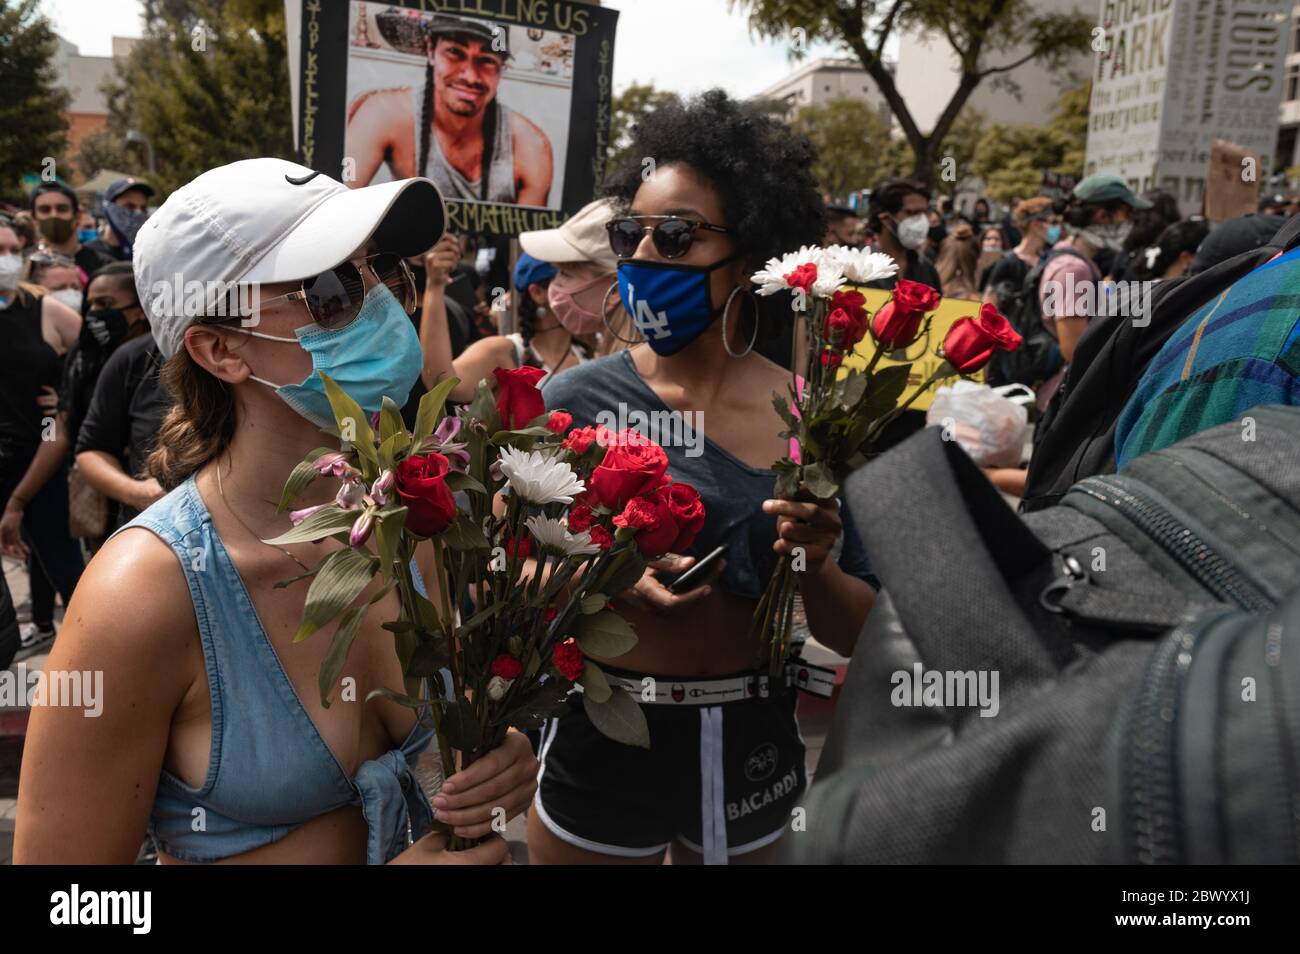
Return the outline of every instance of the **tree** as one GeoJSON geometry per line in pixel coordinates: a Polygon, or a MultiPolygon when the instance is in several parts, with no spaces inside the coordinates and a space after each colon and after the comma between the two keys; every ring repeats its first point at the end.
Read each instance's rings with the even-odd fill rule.
{"type": "Polygon", "coordinates": [[[652,84],[631,83],[627,88],[614,96],[612,104],[606,168],[607,173],[622,163],[631,144],[633,128],[640,119],[667,103],[679,102],[679,97],[674,92],[657,90],[652,84]]]}
{"type": "Polygon", "coordinates": [[[977,86],[991,79],[1014,88],[1009,72],[1028,62],[1037,61],[1058,69],[1071,54],[1088,49],[1093,23],[1083,14],[1036,13],[1028,0],[729,0],[732,7],[748,13],[751,30],[763,37],[798,40],[796,56],[809,41],[820,40],[837,43],[854,54],[883,95],[913,152],[913,176],[932,184],[944,140],[977,86]],[[884,59],[885,48],[896,35],[912,30],[944,36],[958,59],[958,85],[930,133],[921,132],[884,59]]]}
{"type": "Polygon", "coordinates": [[[59,87],[53,59],[57,49],[57,38],[47,17],[37,12],[38,0],[0,0],[0,171],[0,193],[11,194],[18,191],[23,173],[57,173],[61,156],[66,146],[67,123],[63,115],[70,100],[69,92],[59,87]]]}
{"type": "Polygon", "coordinates": [[[793,129],[809,138],[818,153],[813,170],[823,193],[842,198],[851,192],[869,188],[885,177],[897,174],[905,161],[906,144],[891,135],[889,123],[874,108],[860,100],[844,97],[819,105],[802,107],[792,121],[793,129]]]}
{"type": "MultiPolygon", "coordinates": [[[[294,158],[284,17],[282,0],[144,0],[144,35],[108,86],[109,113],[107,134],[92,141],[89,160],[107,164],[127,154],[126,133],[132,129],[142,132],[153,146],[158,171],[147,175],[163,196],[209,168],[241,159],[262,156],[294,158]]],[[[130,170],[143,173],[138,156],[130,170]]]]}
{"type": "Polygon", "coordinates": [[[1082,173],[1087,131],[1087,106],[1090,96],[1090,83],[1062,92],[1052,121],[1046,126],[1013,126],[1001,123],[990,125],[980,137],[971,161],[971,170],[985,181],[985,194],[996,200],[1005,201],[1013,196],[1036,194],[1040,189],[1043,171],[1051,171],[1078,178],[1082,173]]]}

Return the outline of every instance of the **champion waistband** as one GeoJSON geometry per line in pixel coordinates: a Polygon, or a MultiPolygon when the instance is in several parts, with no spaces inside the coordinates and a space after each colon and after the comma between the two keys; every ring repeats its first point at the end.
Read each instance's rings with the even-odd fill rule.
{"type": "MultiPolygon", "coordinates": [[[[611,686],[622,687],[642,704],[711,706],[753,698],[770,698],[774,681],[767,673],[753,673],[719,679],[692,680],[653,676],[631,677],[618,675],[606,671],[606,677],[611,686]]],[[[832,696],[836,671],[794,659],[787,664],[783,681],[777,681],[778,687],[794,687],[824,698],[832,696]]]]}

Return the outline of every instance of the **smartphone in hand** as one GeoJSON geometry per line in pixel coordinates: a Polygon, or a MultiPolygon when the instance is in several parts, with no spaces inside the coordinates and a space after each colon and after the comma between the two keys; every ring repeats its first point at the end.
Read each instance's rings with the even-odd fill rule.
{"type": "Polygon", "coordinates": [[[693,589],[701,584],[708,576],[717,562],[723,557],[728,547],[724,543],[716,548],[666,585],[671,593],[680,594],[693,589]]]}

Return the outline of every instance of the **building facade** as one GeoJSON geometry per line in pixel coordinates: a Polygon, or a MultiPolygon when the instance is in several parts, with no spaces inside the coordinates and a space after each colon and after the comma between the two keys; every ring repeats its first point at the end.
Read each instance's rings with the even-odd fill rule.
{"type": "Polygon", "coordinates": [[[802,65],[775,84],[756,95],[753,99],[785,104],[785,118],[790,120],[800,108],[823,105],[833,100],[845,98],[856,99],[866,103],[884,119],[889,121],[890,111],[876,85],[855,58],[820,58],[802,65]]]}
{"type": "Polygon", "coordinates": [[[71,97],[65,116],[68,123],[68,158],[75,158],[85,137],[104,128],[107,124],[108,104],[102,86],[114,75],[114,61],[128,56],[136,40],[132,38],[112,37],[112,56],[82,56],[77,46],[59,37],[54,62],[57,72],[59,85],[68,90],[71,97]]]}

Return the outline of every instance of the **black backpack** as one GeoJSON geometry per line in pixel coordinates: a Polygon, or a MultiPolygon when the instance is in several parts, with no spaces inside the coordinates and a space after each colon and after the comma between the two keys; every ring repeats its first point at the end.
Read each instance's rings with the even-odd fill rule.
{"type": "Polygon", "coordinates": [[[1133,461],[1122,474],[1091,478],[1073,488],[1056,508],[1022,518],[1011,511],[960,447],[932,427],[862,468],[847,481],[847,501],[884,588],[857,643],[817,772],[804,801],[804,820],[782,843],[782,860],[794,863],[901,863],[1300,862],[1300,604],[1300,408],[1258,407],[1256,441],[1246,442],[1236,424],[1223,425],[1133,461]],[[923,704],[936,676],[948,690],[923,704]],[[977,707],[981,675],[990,690],[977,707]]]}
{"type": "Polygon", "coordinates": [[[1021,509],[1028,513],[1055,504],[1075,482],[1092,475],[1115,472],[1115,432],[1120,417],[1149,363],[1188,317],[1251,271],[1300,242],[1300,217],[1295,217],[1280,229],[1268,245],[1235,256],[1193,276],[1157,283],[1151,298],[1149,324],[1138,326],[1128,317],[1111,316],[1093,319],[1081,339],[1062,384],[1036,427],[1034,445],[1021,509]]]}
{"type": "Polygon", "coordinates": [[[1059,345],[1043,324],[1039,288],[1047,263],[1061,254],[1084,258],[1081,252],[1067,248],[1051,250],[1034,268],[1029,268],[1012,252],[1008,252],[1024,269],[1019,284],[1009,281],[992,282],[995,294],[995,304],[1024,340],[1021,347],[1014,352],[997,351],[988,366],[987,381],[993,387],[1017,383],[1035,388],[1053,376],[1063,364],[1059,345]]]}

